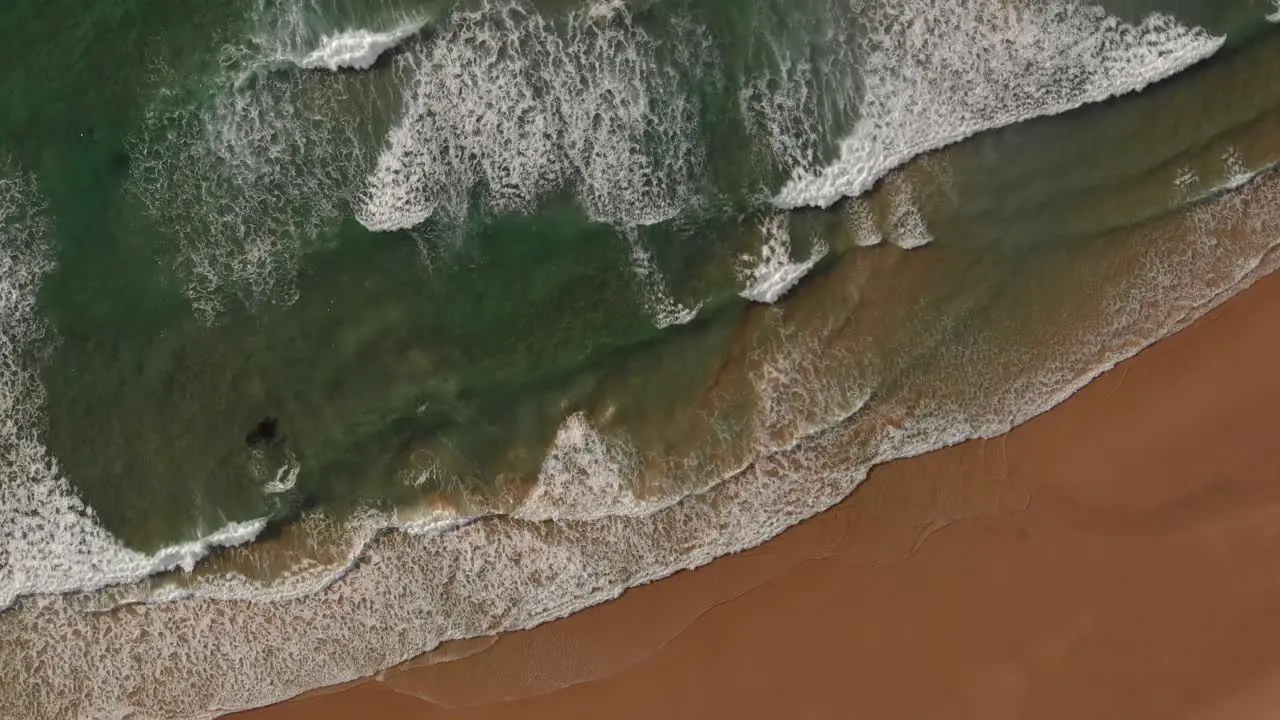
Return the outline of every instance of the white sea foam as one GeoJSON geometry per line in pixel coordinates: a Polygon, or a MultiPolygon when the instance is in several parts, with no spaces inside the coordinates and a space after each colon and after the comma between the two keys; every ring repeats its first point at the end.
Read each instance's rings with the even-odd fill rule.
{"type": "Polygon", "coordinates": [[[343,69],[365,70],[370,68],[382,55],[420,32],[430,21],[430,14],[410,14],[385,8],[383,12],[370,14],[367,8],[357,10],[359,17],[347,13],[343,16],[344,8],[319,4],[309,0],[259,0],[250,15],[251,30],[247,44],[231,50],[241,65],[277,66],[288,63],[306,69],[338,70],[343,69]]]}
{"type": "Polygon", "coordinates": [[[177,265],[187,281],[186,292],[195,308],[210,316],[221,310],[228,298],[237,297],[250,304],[265,301],[287,301],[293,298],[295,269],[302,255],[322,242],[321,231],[341,218],[359,154],[359,143],[350,129],[324,119],[293,79],[272,74],[243,84],[229,79],[210,106],[188,105],[173,94],[162,94],[144,121],[142,133],[133,140],[131,192],[175,239],[177,265]]]}
{"type": "Polygon", "coordinates": [[[301,470],[301,464],[291,458],[290,461],[280,466],[272,479],[263,485],[263,493],[268,494],[279,494],[289,491],[295,486],[301,470]]]}
{"type": "Polygon", "coordinates": [[[530,211],[541,198],[571,185],[591,218],[623,226],[651,224],[671,218],[696,197],[691,183],[703,158],[694,132],[695,108],[678,86],[678,72],[657,62],[654,41],[620,6],[608,12],[575,11],[562,21],[549,19],[526,6],[492,0],[475,11],[455,12],[426,44],[402,56],[402,67],[412,78],[401,120],[392,131],[360,198],[356,217],[371,230],[409,229],[436,214],[461,218],[472,195],[483,187],[492,206],[502,212],[530,211]]]}
{"type": "Polygon", "coordinates": [[[812,249],[809,259],[802,261],[791,260],[791,244],[788,223],[789,217],[783,213],[766,216],[760,223],[762,242],[758,258],[749,255],[742,258],[740,277],[746,286],[739,294],[745,299],[767,304],[775,302],[782,297],[804,277],[825,255],[828,249],[826,245],[820,242],[812,249]]]}
{"type": "Polygon", "coordinates": [[[1184,168],[1174,180],[1174,206],[1182,206],[1205,202],[1244,187],[1261,176],[1275,170],[1279,163],[1271,163],[1255,168],[1248,167],[1237,148],[1229,147],[1221,157],[1222,166],[1220,175],[1210,179],[1202,178],[1198,172],[1191,168],[1184,168]]]}
{"type": "Polygon", "coordinates": [[[891,169],[920,154],[952,143],[981,131],[1040,116],[1060,113],[1075,107],[1139,89],[1178,72],[1218,51],[1225,39],[1182,25],[1168,15],[1153,14],[1137,25],[1126,24],[1098,7],[1053,0],[1047,2],[1011,4],[997,0],[912,0],[908,2],[864,2],[870,30],[862,57],[864,90],[855,127],[841,143],[838,158],[820,171],[793,178],[773,198],[777,207],[828,206],[843,197],[859,196],[891,169]]]}
{"type": "Polygon", "coordinates": [[[855,246],[862,247],[869,247],[877,245],[884,241],[884,236],[877,226],[871,209],[866,202],[860,199],[852,199],[845,208],[845,214],[848,226],[852,232],[855,246]]]}
{"type": "Polygon", "coordinates": [[[1274,11],[1266,16],[1267,21],[1274,23],[1280,23],[1280,0],[1273,0],[1274,11]]]}
{"type": "Polygon", "coordinates": [[[184,95],[185,82],[170,77],[146,112],[139,132],[130,139],[131,173],[127,187],[174,240],[174,261],[187,283],[185,290],[194,307],[208,318],[217,314],[233,298],[251,305],[266,301],[288,302],[294,298],[296,267],[304,254],[325,244],[325,231],[350,211],[349,200],[367,163],[368,141],[362,141],[363,104],[350,97],[350,84],[337,77],[299,77],[306,73],[274,71],[281,63],[296,64],[317,50],[301,0],[274,4],[261,0],[253,15],[256,31],[223,49],[220,73],[200,92],[184,95]]]}
{"type": "Polygon", "coordinates": [[[1192,188],[1196,187],[1200,183],[1200,179],[1199,175],[1194,168],[1186,167],[1180,171],[1174,182],[1175,188],[1180,199],[1185,198],[1192,188]]]}
{"type": "MultiPolygon", "coordinates": [[[[568,419],[543,471],[571,480],[600,472],[601,479],[580,492],[572,482],[527,500],[528,520],[496,517],[477,520],[441,535],[389,533],[378,536],[341,581],[288,601],[252,603],[191,599],[106,614],[83,614],[66,599],[43,598],[0,617],[10,631],[0,649],[0,668],[11,681],[0,689],[0,714],[13,717],[117,716],[207,718],[229,710],[268,703],[314,687],[368,675],[447,640],[533,626],[618,595],[621,590],[759,543],[839,501],[859,483],[870,465],[976,436],[989,437],[1046,409],[1145,343],[1179,329],[1276,264],[1275,248],[1280,192],[1274,181],[1256,190],[1252,186],[1196,210],[1215,234],[1232,221],[1239,252],[1229,254],[1195,241],[1151,251],[1130,282],[1098,300],[1092,314],[1101,325],[1081,325],[1035,359],[993,348],[994,356],[958,348],[941,358],[938,393],[909,388],[905,397],[848,394],[846,409],[829,408],[811,418],[818,422],[784,451],[768,454],[707,490],[646,514],[632,514],[626,496],[633,459],[580,419],[568,419]],[[954,387],[976,362],[986,370],[971,386],[954,387]],[[180,669],[185,679],[181,694],[162,680],[180,669]],[[846,426],[821,428],[821,416],[850,418],[846,426]],[[602,515],[594,510],[596,500],[622,512],[602,515]],[[578,519],[534,521],[559,516],[557,506],[578,519]],[[32,666],[31,657],[50,658],[45,665],[32,666]]],[[[760,377],[762,389],[782,382],[775,421],[786,423],[791,401],[826,395],[797,377],[829,378],[832,374],[808,365],[826,360],[810,351],[779,355],[777,372],[760,377]]],[[[819,336],[808,350],[823,347],[819,336]]]]}
{"type": "Polygon", "coordinates": [[[532,521],[555,520],[593,520],[611,516],[643,516],[671,501],[646,501],[638,496],[635,484],[638,474],[639,459],[633,449],[620,442],[604,437],[582,413],[572,415],[564,421],[543,463],[537,484],[518,509],[511,513],[513,517],[532,521]]]}
{"type": "Polygon", "coordinates": [[[252,540],[265,524],[264,520],[235,523],[195,540],[145,555],[124,547],[98,524],[91,509],[79,499],[40,439],[44,393],[34,369],[23,359],[46,332],[36,312],[36,296],[42,277],[54,267],[48,226],[34,180],[0,156],[0,469],[0,609],[9,606],[19,595],[87,590],[132,581],[178,567],[190,570],[196,560],[215,547],[228,546],[252,540]]]}
{"type": "Polygon", "coordinates": [[[308,69],[325,69],[333,71],[345,68],[354,69],[369,69],[386,52],[420,31],[426,22],[415,22],[384,31],[375,31],[364,29],[352,29],[322,36],[318,46],[296,61],[300,67],[308,69]]]}
{"type": "Polygon", "coordinates": [[[232,547],[250,542],[256,538],[265,527],[267,522],[265,517],[242,522],[233,522],[210,534],[187,543],[182,543],[166,547],[152,554],[146,566],[147,575],[179,568],[191,573],[197,561],[207,555],[210,550],[220,547],[232,547]]]}
{"type": "Polygon", "coordinates": [[[634,228],[625,228],[623,232],[629,244],[632,259],[631,267],[639,284],[646,310],[651,314],[655,326],[659,328],[686,324],[694,319],[702,306],[701,302],[690,308],[672,297],[666,281],[654,262],[652,256],[634,228]]]}
{"type": "Polygon", "coordinates": [[[1254,170],[1249,169],[1237,149],[1233,147],[1226,152],[1222,159],[1227,175],[1225,180],[1214,192],[1221,192],[1228,191],[1243,187],[1269,168],[1254,170]]]}
{"type": "Polygon", "coordinates": [[[860,48],[848,0],[811,0],[800,5],[804,10],[789,13],[785,24],[757,23],[753,29],[752,45],[757,49],[750,68],[739,89],[738,100],[745,127],[774,165],[795,177],[821,169],[826,149],[823,142],[834,130],[857,116],[861,90],[858,74],[860,48]]]}
{"type": "Polygon", "coordinates": [[[900,183],[893,188],[890,198],[890,231],[888,238],[891,243],[905,249],[913,249],[932,242],[933,236],[919,208],[910,186],[906,183],[900,183]]]}

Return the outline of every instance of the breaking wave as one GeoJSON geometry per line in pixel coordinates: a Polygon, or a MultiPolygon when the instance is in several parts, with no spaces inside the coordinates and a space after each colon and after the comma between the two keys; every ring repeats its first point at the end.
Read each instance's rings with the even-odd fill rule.
{"type": "Polygon", "coordinates": [[[1057,1],[1013,5],[998,1],[916,0],[911,2],[861,3],[869,17],[862,72],[864,90],[853,130],[840,144],[837,159],[816,172],[799,171],[773,198],[777,207],[828,206],[839,199],[863,193],[887,172],[917,155],[958,141],[979,132],[1039,116],[1061,113],[1082,105],[1137,90],[1176,73],[1216,52],[1225,40],[1198,29],[1185,27],[1171,16],[1154,13],[1137,25],[1128,24],[1094,6],[1057,1]]]}
{"type": "MultiPolygon", "coordinates": [[[[732,56],[730,41],[678,6],[660,21],[635,18],[626,3],[598,2],[555,16],[513,0],[484,0],[438,19],[392,13],[356,21],[320,17],[308,3],[258,4],[247,37],[227,47],[212,98],[163,90],[133,144],[133,193],[175,239],[175,260],[193,304],[205,315],[215,315],[229,300],[290,302],[300,258],[324,246],[341,218],[352,214],[371,231],[413,229],[431,217],[455,222],[467,217],[478,197],[495,213],[529,213],[554,196],[570,190],[588,217],[623,229],[662,223],[736,197],[784,209],[830,203],[863,193],[888,171],[915,156],[984,130],[1137,90],[1216,52],[1224,40],[1157,13],[1130,25],[1096,7],[1059,1],[1011,7],[999,0],[917,0],[902,2],[811,0],[797,22],[763,19],[753,27],[746,57],[732,56]],[[736,118],[764,172],[717,169],[707,125],[708,92],[736,98],[736,118]],[[307,73],[305,68],[369,68],[392,47],[400,50],[389,65],[399,112],[384,135],[373,81],[334,73],[307,73]]],[[[689,313],[672,307],[657,313],[670,325],[689,313]]],[[[763,0],[757,13],[782,12],[763,0]]]]}
{"type": "MultiPolygon", "coordinates": [[[[747,57],[733,60],[710,29],[681,16],[660,34],[636,21],[623,3],[598,3],[556,20],[520,3],[490,0],[445,18],[431,39],[408,48],[396,61],[409,83],[401,113],[356,201],[356,217],[372,231],[411,228],[433,217],[461,219],[479,194],[498,212],[533,212],[544,199],[570,188],[590,218],[625,228],[660,223],[705,207],[716,192],[755,194],[748,176],[737,189],[707,187],[714,162],[698,120],[705,102],[686,81],[693,75],[736,86],[738,115],[756,156],[791,179],[764,193],[778,209],[825,205],[865,192],[888,171],[923,153],[989,129],[1134,91],[1212,55],[1224,40],[1156,13],[1133,26],[1096,7],[1065,2],[1010,7],[1003,1],[919,0],[909,3],[864,0],[849,8],[844,3],[815,0],[788,22],[756,22],[747,57]]],[[[751,299],[778,296],[803,275],[799,262],[770,279],[752,277],[751,299]]]]}
{"type": "Polygon", "coordinates": [[[425,22],[418,22],[380,32],[363,29],[346,30],[322,37],[317,48],[296,59],[298,66],[307,69],[324,69],[335,71],[342,69],[369,69],[386,52],[420,31],[425,22]]]}
{"type": "Polygon", "coordinates": [[[282,699],[311,688],[365,676],[449,640],[532,626],[611,598],[631,587],[761,542],[846,497],[874,464],[975,437],[991,437],[1061,401],[1092,378],[1149,342],[1183,327],[1276,265],[1280,181],[1264,175],[1235,193],[1192,208],[1188,216],[1133,243],[1143,254],[1135,276],[1091,300],[1086,318],[1034,356],[1002,350],[947,353],[927,384],[887,395],[869,392],[878,379],[866,367],[851,376],[830,344],[838,327],[819,326],[757,348],[751,380],[759,399],[755,420],[761,455],[678,501],[649,499],[636,491],[640,456],[580,415],[568,416],[545,460],[540,487],[508,515],[465,521],[423,518],[436,534],[388,533],[369,538],[361,561],[350,565],[341,581],[285,601],[254,603],[195,598],[109,615],[81,612],[66,599],[22,603],[3,620],[24,623],[22,636],[0,645],[0,667],[20,690],[0,691],[0,710],[13,717],[109,716],[138,715],[196,719],[282,699]],[[179,667],[185,676],[184,692],[176,693],[159,676],[179,667]],[[976,361],[984,368],[983,382],[964,384],[976,361]],[[31,656],[57,659],[36,671],[28,661],[31,656]],[[129,653],[120,653],[120,638],[128,638],[129,653]]]}
{"type": "Polygon", "coordinates": [[[431,21],[431,13],[397,11],[386,8],[370,13],[377,5],[344,7],[340,4],[327,6],[310,0],[281,0],[277,2],[259,0],[250,15],[251,30],[247,43],[229,48],[242,65],[274,66],[291,64],[301,68],[336,71],[343,69],[368,70],[384,55],[423,30],[431,21]]]}
{"type": "MultiPolygon", "coordinates": [[[[657,61],[658,42],[634,22],[620,3],[605,13],[595,6],[572,12],[560,22],[523,5],[494,0],[477,9],[451,14],[429,42],[400,56],[401,65],[410,79],[401,120],[391,133],[358,201],[357,217],[367,228],[380,231],[410,228],[435,215],[463,218],[473,194],[481,189],[498,212],[530,212],[538,201],[571,184],[591,218],[623,226],[651,224],[672,218],[696,200],[694,184],[703,159],[696,123],[697,104],[681,86],[680,67],[657,61]]],[[[708,43],[702,32],[686,24],[684,46],[694,52],[708,43]]],[[[696,64],[699,58],[691,55],[684,64],[696,64]]]]}
{"type": "Polygon", "coordinates": [[[799,282],[826,254],[827,247],[819,242],[812,250],[809,259],[802,261],[791,260],[791,244],[788,224],[789,216],[782,214],[775,214],[763,219],[759,228],[764,240],[758,257],[745,256],[740,275],[746,286],[740,293],[743,298],[760,303],[774,303],[799,282]]]}
{"type": "Polygon", "coordinates": [[[265,520],[236,523],[194,541],[167,547],[147,556],[124,547],[97,523],[93,512],[77,496],[42,441],[44,390],[30,361],[39,345],[51,342],[45,323],[36,312],[36,299],[43,277],[54,269],[51,231],[35,180],[0,155],[0,474],[0,610],[9,606],[21,595],[89,590],[133,581],[175,568],[189,569],[212,548],[251,541],[265,525],[265,520]]]}
{"type": "Polygon", "coordinates": [[[641,298],[656,327],[660,328],[686,324],[694,319],[701,308],[702,302],[690,308],[672,297],[665,278],[655,263],[651,254],[635,228],[628,228],[623,231],[631,251],[631,268],[640,287],[641,298]]]}

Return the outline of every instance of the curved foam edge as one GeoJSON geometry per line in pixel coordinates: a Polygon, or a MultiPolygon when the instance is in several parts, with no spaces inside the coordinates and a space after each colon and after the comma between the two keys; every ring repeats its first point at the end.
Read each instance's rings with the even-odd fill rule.
{"type": "Polygon", "coordinates": [[[1169,15],[1154,13],[1137,26],[1124,23],[1095,6],[1074,6],[1058,0],[1011,9],[998,2],[969,7],[955,0],[933,0],[923,12],[919,6],[905,9],[882,28],[873,42],[863,75],[866,86],[862,117],[840,145],[838,159],[814,174],[797,173],[771,200],[777,208],[828,207],[843,197],[856,197],[871,188],[886,173],[918,155],[950,145],[974,134],[1041,116],[1052,115],[1141,89],[1216,54],[1226,38],[1181,25],[1169,15]],[[933,13],[931,31],[948,33],[924,43],[913,40],[915,12],[933,13]],[[1047,80],[1054,74],[1084,78],[1068,93],[1047,80]]]}
{"type": "Polygon", "coordinates": [[[652,225],[673,218],[698,198],[691,182],[701,164],[703,150],[696,141],[696,110],[693,99],[680,90],[678,75],[657,62],[658,41],[639,24],[631,22],[623,3],[605,3],[572,10],[562,23],[521,4],[486,0],[473,10],[454,13],[434,37],[401,56],[402,66],[410,80],[404,94],[402,117],[390,132],[355,204],[356,220],[373,232],[409,229],[434,216],[457,220],[465,214],[472,194],[483,186],[489,206],[501,213],[529,212],[550,194],[571,187],[584,211],[591,219],[621,227],[652,225]]]}
{"type": "Polygon", "coordinates": [[[813,248],[809,259],[804,261],[794,261],[790,259],[791,246],[787,224],[787,216],[779,214],[764,219],[759,227],[764,239],[758,258],[744,257],[748,264],[740,270],[740,278],[747,286],[738,293],[742,297],[757,303],[771,304],[780,299],[806,276],[828,252],[828,247],[821,242],[813,248]]]}
{"type": "Polygon", "coordinates": [[[146,566],[147,574],[154,574],[178,568],[190,573],[199,559],[204,557],[212,550],[219,547],[231,547],[250,542],[256,538],[267,525],[266,517],[240,522],[232,522],[211,534],[190,542],[169,546],[150,555],[149,562],[146,566]]]}
{"type": "Polygon", "coordinates": [[[55,548],[64,551],[57,563],[50,563],[48,557],[40,557],[41,562],[35,566],[15,564],[8,577],[0,576],[0,611],[8,609],[21,597],[72,592],[90,592],[139,581],[152,576],[178,569],[191,573],[200,560],[217,548],[228,548],[253,542],[269,522],[266,517],[230,523],[211,533],[191,541],[167,546],[148,555],[126,548],[103,530],[90,514],[57,528],[64,538],[74,538],[80,545],[70,549],[49,538],[26,540],[25,546],[39,545],[46,553],[55,548]]]}
{"type": "Polygon", "coordinates": [[[45,396],[36,368],[30,366],[27,351],[48,331],[36,308],[41,281],[54,269],[54,249],[44,204],[34,177],[14,167],[6,157],[0,155],[0,420],[0,553],[0,610],[10,607],[20,596],[94,590],[136,580],[179,567],[188,571],[212,549],[252,541],[266,525],[265,518],[232,523],[206,536],[147,555],[126,548],[97,523],[94,513],[77,495],[40,439],[45,396]]]}
{"type": "Polygon", "coordinates": [[[658,329],[689,323],[695,318],[703,305],[702,301],[691,308],[672,297],[665,279],[653,260],[652,255],[639,237],[635,228],[625,228],[623,233],[627,240],[631,251],[631,268],[638,283],[644,305],[658,329]]]}
{"type": "Polygon", "coordinates": [[[426,20],[412,22],[386,31],[377,31],[365,29],[353,29],[323,36],[318,47],[301,57],[295,58],[296,65],[305,69],[323,69],[333,71],[344,69],[364,70],[370,68],[386,52],[398,46],[405,40],[416,34],[427,24],[426,20]]]}

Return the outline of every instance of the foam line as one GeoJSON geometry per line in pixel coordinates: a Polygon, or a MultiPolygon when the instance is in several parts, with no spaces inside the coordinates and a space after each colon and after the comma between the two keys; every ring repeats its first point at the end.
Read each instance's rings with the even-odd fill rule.
{"type": "Polygon", "coordinates": [[[759,258],[745,258],[746,262],[739,274],[746,287],[739,293],[741,297],[756,302],[768,304],[776,302],[798,283],[825,255],[828,249],[825,244],[819,244],[813,249],[808,260],[794,262],[791,258],[791,245],[787,223],[789,217],[783,213],[766,217],[761,223],[760,230],[763,239],[759,258]]]}
{"type": "Polygon", "coordinates": [[[1157,13],[1132,26],[1094,6],[1058,1],[1013,4],[991,0],[911,0],[880,4],[863,51],[862,83],[865,89],[856,126],[840,145],[837,159],[816,172],[801,172],[778,192],[772,200],[778,208],[827,207],[842,198],[861,195],[890,170],[917,156],[986,130],[1041,116],[1061,113],[1080,106],[1135,91],[1178,72],[1214,54],[1226,40],[1157,13]]]}
{"type": "Polygon", "coordinates": [[[473,194],[484,188],[491,205],[500,212],[531,212],[541,199],[568,186],[574,187],[580,203],[593,219],[621,226],[648,225],[672,218],[696,199],[692,183],[703,158],[695,133],[695,106],[682,89],[675,69],[658,61],[656,40],[631,20],[622,4],[598,5],[572,12],[563,20],[550,19],[523,5],[490,0],[474,11],[458,12],[442,23],[430,41],[402,56],[402,66],[412,79],[399,124],[392,130],[359,199],[356,216],[370,230],[384,231],[410,228],[435,215],[461,218],[473,194]]]}
{"type": "Polygon", "coordinates": [[[318,47],[296,60],[299,66],[306,69],[326,69],[332,71],[343,69],[368,69],[386,52],[421,30],[426,22],[416,22],[386,31],[376,31],[364,29],[351,29],[323,36],[318,47]]]}

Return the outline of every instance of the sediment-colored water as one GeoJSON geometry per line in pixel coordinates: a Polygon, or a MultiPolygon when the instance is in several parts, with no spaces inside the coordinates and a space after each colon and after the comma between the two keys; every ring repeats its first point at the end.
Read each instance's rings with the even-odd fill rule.
{"type": "Polygon", "coordinates": [[[1003,431],[1060,401],[1103,369],[1188,323],[1273,265],[1280,209],[1272,167],[1280,158],[1280,43],[1265,3],[847,1],[754,2],[730,14],[710,0],[594,3],[233,3],[184,11],[139,0],[86,8],[65,0],[10,8],[3,90],[17,109],[3,124],[0,242],[0,456],[0,667],[13,682],[0,691],[0,714],[22,717],[210,717],[374,673],[444,642],[538,624],[761,541],[843,499],[876,463],[1003,431]]]}

